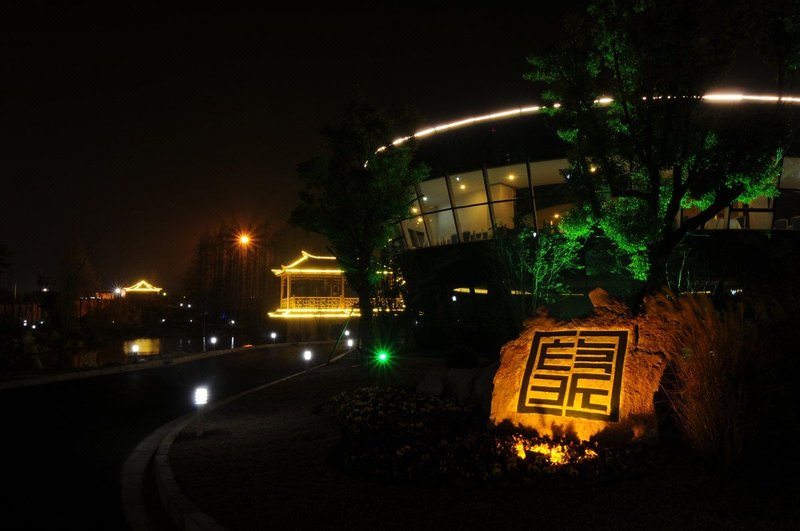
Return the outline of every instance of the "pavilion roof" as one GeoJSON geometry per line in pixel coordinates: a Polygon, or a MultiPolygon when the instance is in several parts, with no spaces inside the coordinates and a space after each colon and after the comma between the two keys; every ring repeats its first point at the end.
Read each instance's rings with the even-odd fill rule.
{"type": "Polygon", "coordinates": [[[124,292],[143,292],[156,293],[162,291],[162,288],[157,287],[150,283],[145,280],[142,280],[131,286],[124,288],[124,292]]]}
{"type": "Polygon", "coordinates": [[[323,256],[313,255],[303,250],[299,258],[287,265],[282,265],[280,269],[272,269],[272,271],[277,277],[287,273],[333,274],[341,274],[343,271],[334,256],[323,256]]]}

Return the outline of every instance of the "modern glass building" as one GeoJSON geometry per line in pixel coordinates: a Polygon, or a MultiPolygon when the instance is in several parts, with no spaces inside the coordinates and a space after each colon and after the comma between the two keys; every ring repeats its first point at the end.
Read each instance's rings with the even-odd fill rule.
{"type": "MultiPolygon", "coordinates": [[[[574,205],[563,170],[568,166],[564,156],[566,148],[546,126],[539,107],[524,107],[481,116],[468,118],[424,130],[415,134],[420,159],[432,168],[431,178],[419,184],[414,191],[415,200],[410,206],[408,215],[397,228],[396,241],[409,250],[491,239],[495,230],[501,227],[512,228],[522,223],[536,230],[545,226],[558,225],[560,218],[574,205]]],[[[782,178],[775,184],[781,191],[776,198],[760,197],[748,204],[736,203],[720,211],[715,218],[705,224],[704,230],[800,230],[800,158],[785,157],[782,178]]],[[[729,102],[707,104],[748,103],[748,96],[731,96],[729,102]]],[[[687,210],[680,215],[690,216],[694,213],[687,210]]]]}
{"type": "MultiPolygon", "coordinates": [[[[558,139],[537,107],[527,107],[465,119],[420,131],[415,136],[418,158],[431,168],[430,178],[415,187],[407,217],[395,226],[395,246],[407,250],[397,257],[407,289],[407,307],[413,314],[417,344],[446,349],[458,345],[484,352],[495,352],[503,343],[517,336],[521,322],[534,311],[527,272],[513,269],[500,250],[506,240],[493,237],[503,231],[525,225],[536,230],[557,225],[575,203],[565,174],[567,146],[558,139]]],[[[687,271],[691,268],[691,285],[681,289],[708,290],[723,293],[741,285],[735,275],[765,276],[783,274],[778,270],[790,262],[785,256],[800,256],[800,158],[786,156],[778,183],[779,193],[775,198],[760,197],[749,204],[732,204],[723,209],[687,242],[687,271]]],[[[605,259],[600,241],[586,248],[583,270],[570,274],[564,296],[548,308],[555,315],[568,316],[592,309],[586,293],[600,284],[615,296],[623,296],[632,284],[624,275],[607,273],[603,267],[591,267],[605,259]]],[[[747,97],[732,96],[720,110],[737,101],[748,102],[747,97]]]]}

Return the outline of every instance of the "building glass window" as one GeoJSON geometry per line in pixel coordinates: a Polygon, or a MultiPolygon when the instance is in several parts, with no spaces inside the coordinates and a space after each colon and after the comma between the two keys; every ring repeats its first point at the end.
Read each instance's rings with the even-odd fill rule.
{"type": "Polygon", "coordinates": [[[484,204],[483,205],[461,208],[455,211],[457,216],[461,233],[461,241],[464,242],[489,239],[491,236],[491,223],[489,213],[488,205],[484,204]]]}
{"type": "Polygon", "coordinates": [[[458,243],[456,232],[456,227],[452,210],[448,209],[443,211],[427,214],[425,218],[431,237],[432,245],[444,245],[458,243]]]}
{"type": "Polygon", "coordinates": [[[486,169],[489,187],[489,195],[492,202],[492,210],[496,227],[513,228],[523,213],[530,213],[532,206],[530,198],[530,189],[526,164],[517,164],[486,169]]]}
{"type": "Polygon", "coordinates": [[[533,162],[530,164],[531,170],[531,179],[533,187],[562,184],[566,182],[566,177],[560,172],[568,167],[568,161],[564,159],[556,159],[547,161],[533,162]]]}
{"type": "Polygon", "coordinates": [[[401,225],[406,244],[408,249],[416,249],[428,246],[428,242],[422,215],[402,221],[401,225]]]}
{"type": "Polygon", "coordinates": [[[423,212],[430,212],[450,208],[450,201],[444,176],[436,179],[423,182],[419,185],[421,194],[420,203],[423,212]]]}
{"type": "Polygon", "coordinates": [[[473,171],[470,172],[451,175],[449,179],[454,205],[457,207],[481,204],[487,202],[485,185],[482,171],[473,171]]]}

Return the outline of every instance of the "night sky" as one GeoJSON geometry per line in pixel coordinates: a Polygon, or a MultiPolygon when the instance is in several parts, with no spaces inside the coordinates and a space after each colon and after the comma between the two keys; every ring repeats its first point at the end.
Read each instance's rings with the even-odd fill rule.
{"type": "MultiPolygon", "coordinates": [[[[320,151],[319,127],[336,118],[346,100],[359,88],[375,104],[385,106],[408,104],[419,110],[424,126],[498,109],[542,102],[530,83],[521,79],[528,68],[525,59],[536,41],[556,39],[561,25],[559,9],[468,11],[463,7],[421,11],[373,12],[369,10],[273,12],[266,11],[182,12],[119,10],[102,14],[88,7],[46,7],[42,5],[5,17],[2,39],[3,96],[0,105],[4,130],[0,216],[0,242],[10,247],[14,279],[20,290],[33,288],[38,271],[54,276],[65,249],[78,243],[84,245],[104,289],[147,278],[170,290],[179,288],[199,234],[222,223],[279,230],[297,201],[296,165],[320,151]]],[[[297,229],[298,249],[314,245],[297,229]]]]}

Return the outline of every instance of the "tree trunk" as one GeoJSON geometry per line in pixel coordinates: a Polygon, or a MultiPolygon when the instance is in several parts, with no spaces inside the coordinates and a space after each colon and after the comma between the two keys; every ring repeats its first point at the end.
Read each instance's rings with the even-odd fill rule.
{"type": "Polygon", "coordinates": [[[360,312],[359,325],[359,332],[360,352],[368,354],[371,354],[373,345],[373,309],[370,291],[367,287],[358,291],[359,299],[359,308],[360,312]]]}

